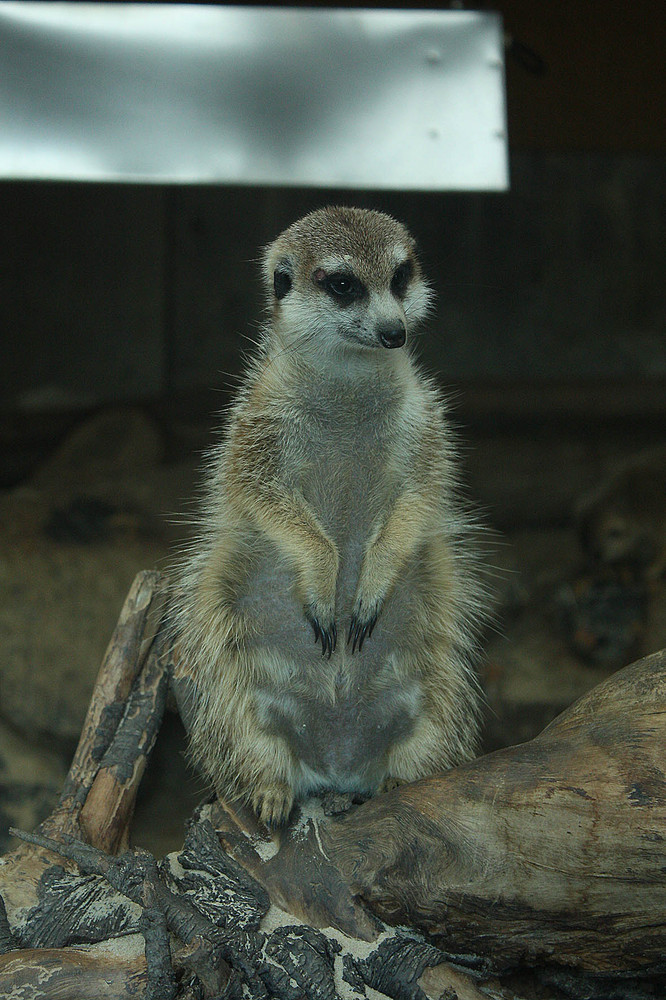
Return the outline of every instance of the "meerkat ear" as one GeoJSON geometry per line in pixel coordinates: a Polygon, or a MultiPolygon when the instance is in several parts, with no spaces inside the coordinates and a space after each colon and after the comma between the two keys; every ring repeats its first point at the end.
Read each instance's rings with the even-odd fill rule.
{"type": "Polygon", "coordinates": [[[273,285],[276,298],[279,300],[283,299],[291,289],[293,282],[291,261],[283,259],[278,262],[273,274],[273,285]]]}

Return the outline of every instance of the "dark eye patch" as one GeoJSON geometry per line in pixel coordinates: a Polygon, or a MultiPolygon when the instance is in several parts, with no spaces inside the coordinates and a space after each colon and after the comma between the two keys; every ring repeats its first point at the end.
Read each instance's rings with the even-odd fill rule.
{"type": "Polygon", "coordinates": [[[391,282],[391,290],[394,295],[401,299],[405,296],[410,282],[413,275],[414,267],[412,259],[405,261],[396,267],[391,282]]]}
{"type": "Polygon", "coordinates": [[[292,277],[287,267],[283,264],[274,271],[273,280],[274,290],[276,298],[280,300],[286,296],[291,289],[292,285],[292,277]]]}

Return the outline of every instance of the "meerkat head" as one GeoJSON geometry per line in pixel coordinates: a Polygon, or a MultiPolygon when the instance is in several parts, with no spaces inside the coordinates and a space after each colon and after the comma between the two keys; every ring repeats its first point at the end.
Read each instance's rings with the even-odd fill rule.
{"type": "Polygon", "coordinates": [[[386,214],[357,208],[328,207],[313,212],[290,226],[265,252],[263,271],[273,317],[273,328],[286,341],[301,338],[315,349],[338,350],[342,342],[358,352],[400,348],[405,345],[415,327],[429,309],[430,291],[422,275],[414,241],[404,226],[386,214]]]}

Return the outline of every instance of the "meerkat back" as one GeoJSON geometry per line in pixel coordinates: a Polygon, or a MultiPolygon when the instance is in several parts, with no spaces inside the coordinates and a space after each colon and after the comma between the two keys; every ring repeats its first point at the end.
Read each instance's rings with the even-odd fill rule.
{"type": "Polygon", "coordinates": [[[476,739],[478,691],[473,668],[476,639],[485,604],[468,541],[469,523],[457,499],[455,461],[441,397],[412,359],[413,332],[428,310],[430,297],[411,236],[402,225],[383,213],[337,207],[319,210],[294,223],[266,251],[262,265],[271,316],[229,415],[221,442],[211,456],[199,531],[178,573],[174,590],[178,639],[196,680],[196,708],[191,727],[191,753],[221,794],[247,797],[266,824],[284,822],[295,798],[326,789],[367,794],[444,769],[472,754],[476,739]]]}

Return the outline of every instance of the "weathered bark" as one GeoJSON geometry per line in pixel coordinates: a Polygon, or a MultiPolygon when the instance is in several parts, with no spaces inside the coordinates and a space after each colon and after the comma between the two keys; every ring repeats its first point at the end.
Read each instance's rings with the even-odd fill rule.
{"type": "Polygon", "coordinates": [[[89,997],[98,1000],[116,1000],[120,998],[143,998],[146,994],[146,961],[140,947],[130,950],[124,941],[115,954],[106,944],[86,947],[54,949],[27,949],[11,952],[0,958],[0,996],[40,998],[53,997],[59,1000],[82,1000],[89,997]]]}
{"type": "MultiPolygon", "coordinates": [[[[108,753],[127,711],[127,700],[149,654],[154,651],[153,643],[160,624],[164,599],[164,579],[157,572],[145,571],[137,575],[128,594],[101,665],[77,749],[57,808],[41,829],[50,836],[61,830],[74,836],[85,831],[86,819],[81,817],[98,775],[106,784],[107,774],[100,775],[104,755],[108,753]]],[[[114,825],[113,819],[117,806],[117,798],[98,795],[99,813],[94,822],[100,830],[105,824],[114,825]]],[[[89,820],[92,810],[88,805],[87,813],[89,820]]],[[[133,787],[138,790],[138,781],[133,787]]]]}
{"type": "MultiPolygon", "coordinates": [[[[178,942],[173,954],[175,967],[196,975],[205,997],[218,996],[223,988],[245,990],[240,995],[258,1000],[339,1000],[338,984],[346,983],[346,994],[363,998],[367,985],[388,998],[422,1000],[438,996],[454,981],[465,997],[476,1000],[481,996],[467,976],[446,966],[440,951],[422,937],[408,932],[397,933],[377,924],[378,941],[358,951],[358,942],[333,933],[323,933],[285,912],[269,920],[263,930],[260,926],[270,904],[268,896],[245,871],[226,856],[210,823],[202,817],[191,830],[184,851],[161,869],[147,852],[134,851],[115,857],[66,836],[61,843],[39,834],[20,833],[21,838],[52,850],[76,862],[83,875],[102,876],[114,889],[145,908],[138,924],[145,939],[146,964],[144,981],[148,1000],[175,998],[177,989],[175,978],[169,974],[171,947],[165,936],[167,928],[178,942]],[[228,899],[221,926],[202,912],[201,906],[216,911],[222,894],[228,899]],[[201,895],[201,888],[209,889],[205,875],[215,873],[223,885],[201,895]],[[429,993],[418,984],[426,973],[438,993],[429,993]],[[199,906],[186,894],[194,889],[199,906]]],[[[49,966],[48,988],[52,992],[34,993],[34,997],[59,995],[56,989],[69,988],[72,958],[64,948],[62,982],[58,977],[50,950],[30,953],[28,980],[32,985],[40,967],[49,966]]],[[[0,959],[0,988],[5,984],[4,970],[16,971],[15,954],[0,959]]],[[[128,979],[136,967],[122,968],[128,979]]]]}
{"type": "Polygon", "coordinates": [[[194,690],[185,664],[175,667],[163,620],[163,582],[158,574],[140,574],[132,588],[102,666],[80,742],[59,806],[47,822],[0,865],[0,996],[18,984],[31,985],[33,998],[123,995],[152,998],[225,995],[288,1000],[366,996],[366,986],[401,1000],[457,995],[462,1000],[514,996],[488,977],[531,966],[571,996],[641,998],[666,993],[666,780],[666,652],[649,657],[616,674],[570,708],[533,741],[492,754],[438,776],[389,792],[339,815],[328,816],[315,799],[297,809],[288,827],[269,835],[247,807],[220,801],[203,808],[191,827],[183,850],[158,864],[147,852],[126,851],[134,798],[163,713],[167,676],[176,673],[184,716],[194,690]],[[404,924],[415,930],[394,932],[387,924],[404,924]]]}
{"type": "Polygon", "coordinates": [[[288,826],[270,835],[260,824],[250,808],[241,804],[218,801],[205,810],[229,855],[239,861],[266,890],[272,902],[304,922],[316,927],[333,926],[348,936],[366,941],[375,941],[382,931],[382,924],[354,895],[348,879],[323,848],[320,834],[327,821],[317,799],[308,806],[297,808],[296,815],[288,826]]]}

